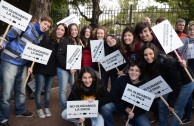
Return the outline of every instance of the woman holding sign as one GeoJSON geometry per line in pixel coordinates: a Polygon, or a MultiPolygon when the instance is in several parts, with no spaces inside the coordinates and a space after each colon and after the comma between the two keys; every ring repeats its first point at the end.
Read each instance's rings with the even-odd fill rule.
{"type": "MultiPolygon", "coordinates": [[[[96,35],[97,40],[103,40],[104,42],[104,50],[106,56],[106,53],[108,46],[106,42],[107,33],[107,29],[103,26],[99,26],[98,28],[97,26],[96,35]]],[[[102,82],[105,86],[106,90],[108,86],[109,73],[106,72],[104,68],[100,65],[99,66],[99,71],[102,81],[102,82]]]]}
{"type": "Polygon", "coordinates": [[[44,36],[42,41],[40,42],[39,46],[52,50],[52,52],[47,64],[48,65],[45,65],[37,63],[34,66],[33,72],[35,76],[36,85],[35,94],[35,99],[37,110],[38,116],[41,118],[50,117],[51,115],[51,113],[49,109],[50,97],[50,92],[51,86],[53,82],[54,77],[57,73],[57,66],[56,55],[59,43],[61,43],[64,39],[64,38],[67,34],[67,27],[63,24],[58,24],[51,34],[50,37],[44,36]],[[45,101],[44,107],[45,107],[44,111],[42,110],[41,103],[41,92],[44,85],[44,91],[45,91],[44,95],[45,101]]]}
{"type": "Polygon", "coordinates": [[[57,74],[59,81],[59,90],[60,102],[62,110],[66,109],[66,96],[68,80],[69,80],[71,88],[72,86],[72,75],[75,75],[77,73],[76,70],[67,70],[66,67],[66,61],[67,49],[67,45],[80,45],[81,40],[80,40],[79,36],[79,32],[78,25],[74,23],[70,24],[69,23],[68,30],[68,36],[66,37],[65,38],[63,42],[59,45],[57,53],[57,64],[58,62],[57,69],[57,74]]]}
{"type": "MultiPolygon", "coordinates": [[[[181,72],[186,72],[183,70],[181,70],[182,68],[177,60],[173,58],[163,58],[158,55],[158,51],[157,47],[153,44],[152,43],[148,43],[144,45],[142,49],[142,61],[145,71],[146,78],[149,80],[150,78],[150,80],[160,75],[164,78],[164,79],[169,85],[173,91],[169,94],[164,95],[163,97],[168,101],[169,105],[169,107],[168,107],[164,104],[162,100],[159,101],[159,126],[168,126],[168,116],[169,112],[168,109],[170,109],[170,111],[174,111],[176,112],[181,110],[177,109],[180,107],[180,99],[183,104],[187,98],[182,96],[181,96],[183,92],[182,87],[183,80],[186,78],[182,76],[181,72]],[[171,109],[174,108],[174,110],[171,109]],[[181,93],[180,91],[181,89],[181,93]]],[[[175,122],[176,121],[172,121],[172,124],[175,122]]],[[[187,78],[189,81],[188,75],[187,78]]],[[[176,119],[177,118],[173,119],[176,120],[176,119]]],[[[173,125],[173,126],[177,126],[175,125],[173,125]]]]}
{"type": "MultiPolygon", "coordinates": [[[[112,35],[107,35],[106,39],[107,47],[105,51],[105,55],[108,55],[118,50],[120,50],[120,42],[118,38],[116,37],[118,36],[112,35]]],[[[107,79],[108,78],[110,77],[111,82],[111,86],[112,88],[115,82],[118,77],[119,73],[120,75],[119,69],[123,69],[123,65],[120,66],[114,69],[112,69],[106,72],[107,79]]]]}
{"type": "MultiPolygon", "coordinates": [[[[99,100],[99,107],[109,102],[110,102],[110,98],[109,98],[107,90],[106,90],[101,82],[96,75],[94,71],[91,67],[83,67],[81,70],[77,80],[76,81],[72,87],[72,89],[68,99],[69,101],[82,100],[88,100],[88,102],[92,102],[94,100],[99,100]]],[[[92,123],[92,126],[104,126],[104,121],[101,115],[99,113],[97,118],[90,118],[92,123]]],[[[61,115],[63,119],[68,120],[75,123],[76,124],[83,123],[85,120],[85,118],[75,119],[67,119],[67,110],[64,110],[61,115]]]]}
{"type": "Polygon", "coordinates": [[[106,126],[113,126],[115,125],[113,120],[112,113],[118,111],[126,115],[127,119],[130,119],[129,123],[134,126],[151,126],[147,114],[146,116],[146,111],[140,108],[136,107],[135,106],[134,111],[132,110],[133,106],[133,105],[121,99],[123,95],[125,88],[127,84],[133,84],[131,85],[138,87],[145,83],[144,82],[142,78],[142,70],[139,64],[137,63],[133,63],[128,69],[128,73],[127,75],[121,76],[117,79],[116,83],[111,90],[111,95],[113,99],[111,100],[114,102],[104,105],[101,109],[101,113],[104,118],[106,126]]]}

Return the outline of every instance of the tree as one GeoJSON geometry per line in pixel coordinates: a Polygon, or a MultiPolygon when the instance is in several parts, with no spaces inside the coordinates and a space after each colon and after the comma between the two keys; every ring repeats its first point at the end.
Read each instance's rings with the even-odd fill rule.
{"type": "Polygon", "coordinates": [[[34,16],[38,18],[37,19],[43,15],[49,15],[49,14],[51,10],[51,8],[52,0],[32,0],[30,4],[30,6],[29,13],[34,16]]]}
{"type": "Polygon", "coordinates": [[[100,5],[100,0],[91,0],[93,1],[87,0],[70,0],[69,3],[71,5],[74,7],[76,7],[79,11],[82,17],[84,17],[87,22],[88,20],[91,24],[92,25],[98,25],[100,13],[101,14],[103,13],[100,9],[99,3],[100,5]],[[84,14],[81,10],[79,6],[80,5],[89,5],[87,6],[92,7],[92,16],[90,19],[88,16],[84,15],[84,14]]]}
{"type": "Polygon", "coordinates": [[[66,0],[53,0],[52,2],[50,16],[52,17],[54,24],[59,21],[65,17],[67,17],[69,14],[68,5],[68,1],[66,0]]]}
{"type": "Polygon", "coordinates": [[[155,1],[162,3],[166,3],[170,5],[168,6],[175,7],[179,8],[179,13],[176,14],[178,14],[178,18],[183,18],[185,19],[187,23],[193,20],[194,20],[194,9],[193,11],[194,5],[194,0],[172,0],[174,1],[170,0],[157,0],[155,1]]]}

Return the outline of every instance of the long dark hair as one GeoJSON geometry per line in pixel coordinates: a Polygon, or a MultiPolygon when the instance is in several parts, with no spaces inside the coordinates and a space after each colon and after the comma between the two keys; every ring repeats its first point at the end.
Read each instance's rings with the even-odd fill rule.
{"type": "Polygon", "coordinates": [[[136,38],[135,33],[135,29],[132,27],[129,26],[125,28],[122,33],[121,40],[121,49],[123,50],[121,50],[124,55],[127,51],[134,51],[135,49],[135,43],[136,45],[135,36],[136,38]],[[127,32],[133,33],[131,34],[135,37],[134,38],[133,42],[129,45],[126,44],[124,40],[124,34],[127,32]]]}
{"type": "Polygon", "coordinates": [[[69,44],[73,44],[73,46],[75,41],[78,46],[80,43],[80,37],[79,28],[77,24],[76,23],[72,23],[68,25],[68,32],[69,44]],[[78,31],[78,36],[77,34],[76,38],[73,38],[71,35],[71,30],[72,26],[76,26],[76,27],[78,31]]]}
{"type": "Polygon", "coordinates": [[[58,40],[56,33],[57,29],[59,26],[63,26],[65,30],[65,32],[62,38],[60,38],[59,43],[63,42],[61,41],[64,40],[65,37],[67,37],[67,26],[63,23],[61,23],[57,25],[51,33],[51,35],[50,35],[53,40],[57,42],[58,40]]]}
{"type": "Polygon", "coordinates": [[[159,75],[161,70],[160,69],[160,65],[161,61],[160,63],[158,48],[152,43],[145,43],[142,48],[141,52],[142,58],[141,62],[144,70],[147,72],[149,72],[149,73],[152,77],[152,78],[157,76],[159,75]],[[153,50],[154,54],[154,59],[153,63],[149,63],[151,64],[147,63],[147,62],[144,57],[144,52],[147,48],[148,50],[148,48],[152,50],[153,50]]]}
{"type": "Polygon", "coordinates": [[[74,84],[72,88],[72,90],[77,91],[75,92],[79,94],[79,96],[82,96],[84,94],[88,94],[88,93],[90,89],[90,88],[94,88],[94,93],[93,91],[91,95],[95,94],[95,95],[99,96],[103,96],[105,93],[105,89],[102,83],[98,77],[97,76],[93,69],[90,67],[83,67],[80,72],[78,78],[74,84]],[[85,86],[83,82],[82,83],[82,78],[84,74],[85,73],[89,73],[91,75],[92,79],[92,83],[90,87],[89,88],[85,86]]]}
{"type": "Polygon", "coordinates": [[[92,28],[89,26],[85,26],[81,29],[80,34],[80,38],[82,42],[85,47],[86,48],[90,49],[90,41],[92,34],[92,28]],[[89,29],[90,31],[90,37],[87,39],[85,36],[86,29],[89,29]]]}

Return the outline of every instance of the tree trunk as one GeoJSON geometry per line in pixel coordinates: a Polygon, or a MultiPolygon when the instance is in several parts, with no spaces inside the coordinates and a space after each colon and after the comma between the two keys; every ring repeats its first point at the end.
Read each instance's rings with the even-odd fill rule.
{"type": "Polygon", "coordinates": [[[51,6],[52,0],[32,0],[30,5],[30,9],[29,12],[32,16],[37,18],[38,20],[41,16],[45,15],[49,15],[49,13],[51,10],[51,6]]]}
{"type": "Polygon", "coordinates": [[[92,16],[91,24],[94,25],[98,26],[99,18],[99,17],[102,12],[100,9],[99,2],[100,4],[100,0],[92,0],[93,9],[92,16]]]}

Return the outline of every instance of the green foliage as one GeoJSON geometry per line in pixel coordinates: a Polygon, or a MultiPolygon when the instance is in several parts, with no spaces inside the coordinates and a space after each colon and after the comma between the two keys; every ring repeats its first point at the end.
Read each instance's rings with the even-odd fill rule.
{"type": "Polygon", "coordinates": [[[52,3],[50,15],[52,18],[54,22],[55,25],[58,21],[59,21],[66,17],[68,14],[68,5],[67,0],[53,0],[52,3]]]}
{"type": "Polygon", "coordinates": [[[163,2],[167,3],[170,7],[180,8],[176,10],[178,10],[178,14],[177,12],[176,16],[177,14],[177,18],[184,18],[187,22],[187,23],[192,20],[194,20],[194,8],[193,10],[194,6],[194,0],[154,0],[161,3],[165,3],[163,2]]]}

